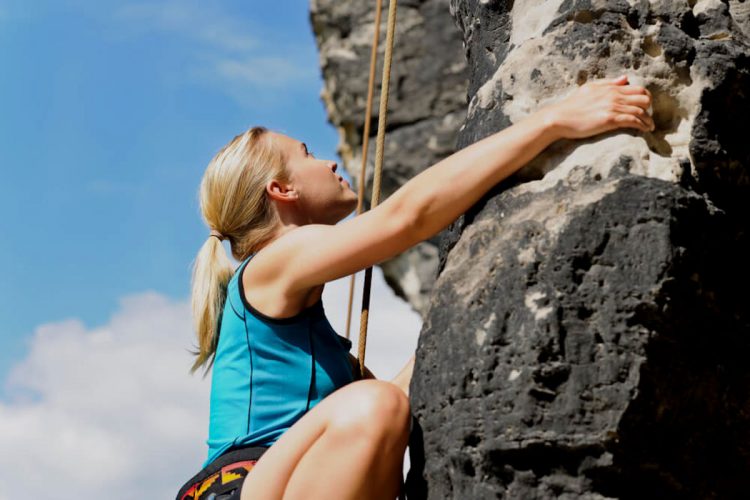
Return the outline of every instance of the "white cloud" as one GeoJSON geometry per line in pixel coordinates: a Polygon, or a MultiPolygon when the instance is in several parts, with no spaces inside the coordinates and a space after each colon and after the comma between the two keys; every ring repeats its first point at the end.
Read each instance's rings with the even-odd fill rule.
{"type": "MultiPolygon", "coordinates": [[[[31,341],[29,355],[12,370],[6,383],[7,400],[0,404],[0,500],[23,498],[64,500],[86,498],[128,499],[137,498],[172,498],[180,485],[196,472],[206,455],[205,441],[207,430],[209,381],[186,373],[192,359],[187,350],[194,344],[188,302],[174,302],[153,291],[123,298],[117,311],[105,326],[88,329],[76,318],[38,326],[31,341]]],[[[380,378],[391,378],[414,351],[420,324],[419,317],[389,291],[376,268],[366,363],[380,378]]],[[[349,281],[340,280],[327,285],[323,300],[331,323],[343,334],[349,281]]],[[[359,326],[355,320],[352,336],[356,339],[359,326]]]]}
{"type": "Polygon", "coordinates": [[[106,325],[89,330],[77,319],[42,325],[35,330],[28,357],[13,369],[6,383],[10,401],[0,404],[0,496],[3,500],[25,497],[43,499],[104,498],[169,498],[176,493],[175,487],[190,476],[205,454],[204,444],[207,414],[208,383],[186,373],[191,357],[187,351],[192,341],[189,311],[186,303],[174,303],[153,291],[123,298],[120,309],[106,325]]]}
{"type": "Polygon", "coordinates": [[[314,51],[309,46],[311,42],[293,41],[259,24],[259,20],[244,18],[240,21],[217,9],[217,4],[203,1],[165,0],[153,3],[130,3],[122,6],[114,12],[115,18],[125,24],[131,33],[140,34],[151,32],[165,33],[182,38],[187,41],[186,48],[192,52],[189,64],[180,69],[184,73],[177,78],[171,77],[173,81],[189,81],[217,88],[245,107],[269,106],[288,97],[285,92],[292,88],[306,88],[319,85],[319,71],[314,51]]]}
{"type": "Polygon", "coordinates": [[[210,3],[202,1],[168,0],[167,1],[143,3],[128,3],[121,6],[114,11],[115,17],[131,23],[136,27],[142,30],[150,31],[154,30],[172,32],[222,49],[236,51],[244,51],[257,48],[261,45],[255,38],[245,33],[240,23],[220,12],[210,3]]]}
{"type": "Polygon", "coordinates": [[[311,78],[316,75],[283,57],[250,57],[242,60],[225,59],[215,61],[216,73],[230,81],[234,80],[259,86],[266,85],[277,85],[311,78]]]}

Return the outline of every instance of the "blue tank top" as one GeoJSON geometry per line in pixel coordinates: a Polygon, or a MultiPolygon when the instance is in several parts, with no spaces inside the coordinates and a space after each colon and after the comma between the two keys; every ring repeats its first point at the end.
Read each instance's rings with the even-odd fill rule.
{"type": "Polygon", "coordinates": [[[244,446],[270,446],[293,424],[330,393],[354,380],[348,354],[351,344],[349,340],[336,334],[326,317],[321,300],[291,318],[275,319],[264,315],[251,306],[242,292],[242,272],[253,255],[240,264],[228,284],[226,301],[223,310],[215,359],[212,369],[208,454],[204,467],[230,448],[244,446]]]}

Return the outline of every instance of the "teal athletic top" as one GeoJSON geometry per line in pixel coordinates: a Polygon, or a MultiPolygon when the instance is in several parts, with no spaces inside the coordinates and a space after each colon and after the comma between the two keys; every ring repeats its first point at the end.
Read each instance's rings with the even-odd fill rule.
{"type": "Polygon", "coordinates": [[[271,318],[259,312],[248,303],[242,289],[242,272],[253,254],[240,264],[229,282],[219,330],[219,337],[212,373],[208,446],[208,457],[204,467],[232,447],[249,446],[269,447],[288,429],[310,409],[335,390],[353,381],[354,376],[348,354],[351,344],[349,340],[336,334],[326,317],[321,300],[292,317],[281,319],[271,318]]]}

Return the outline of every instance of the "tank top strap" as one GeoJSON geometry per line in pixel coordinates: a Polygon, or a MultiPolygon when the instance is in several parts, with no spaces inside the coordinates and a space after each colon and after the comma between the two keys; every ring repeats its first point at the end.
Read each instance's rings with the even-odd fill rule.
{"type": "Polygon", "coordinates": [[[245,310],[240,293],[239,281],[241,278],[243,270],[255,254],[252,254],[242,261],[235,271],[227,286],[227,299],[234,312],[240,319],[245,320],[245,310]]]}

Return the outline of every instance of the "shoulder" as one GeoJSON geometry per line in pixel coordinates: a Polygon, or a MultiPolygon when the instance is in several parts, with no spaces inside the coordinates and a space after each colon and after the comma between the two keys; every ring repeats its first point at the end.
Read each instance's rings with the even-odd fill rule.
{"type": "Polygon", "coordinates": [[[238,280],[240,284],[240,294],[246,306],[270,318],[281,319],[294,315],[313,304],[320,298],[323,286],[316,286],[301,290],[293,288],[290,284],[290,267],[300,265],[299,259],[294,256],[310,237],[322,237],[320,232],[325,233],[325,225],[309,225],[292,230],[267,245],[257,252],[241,270],[238,280]]]}
{"type": "Polygon", "coordinates": [[[310,224],[293,229],[272,241],[258,251],[243,269],[240,278],[244,282],[251,281],[254,286],[264,287],[273,284],[283,288],[288,269],[291,263],[290,259],[304,251],[305,245],[314,239],[324,237],[332,226],[317,224],[310,224]]]}

